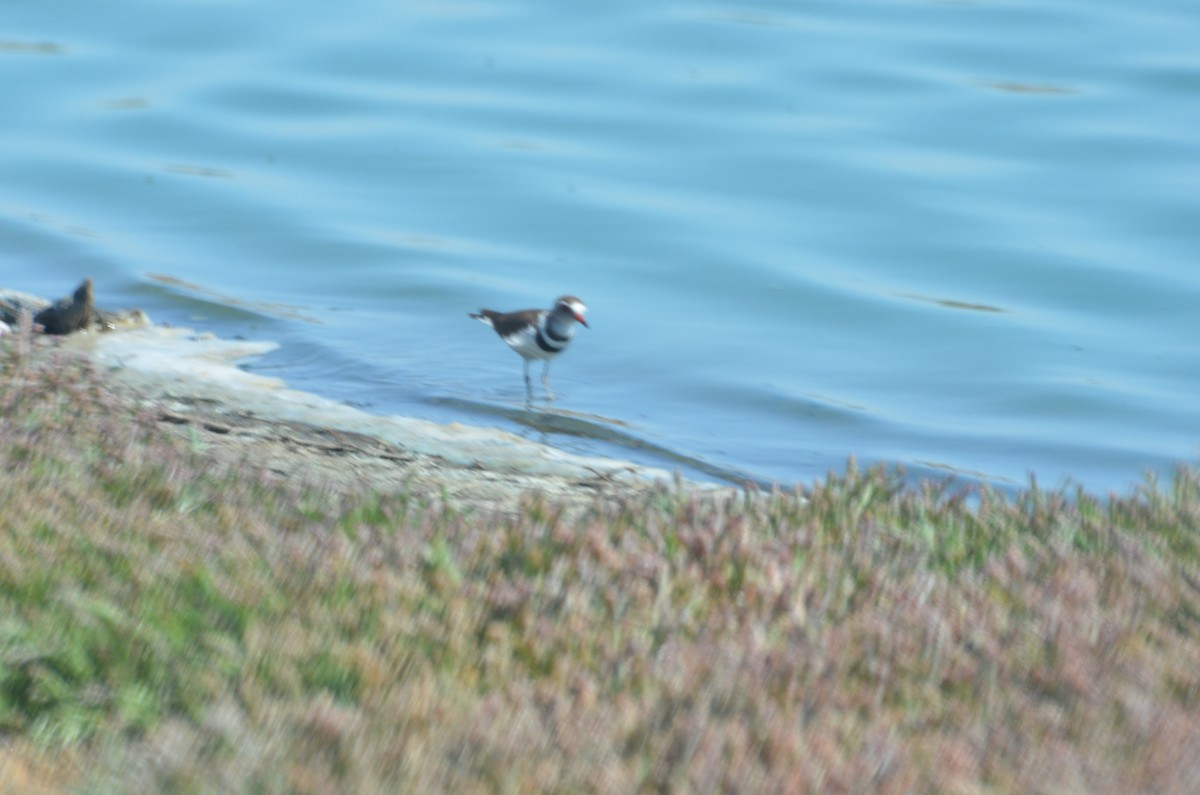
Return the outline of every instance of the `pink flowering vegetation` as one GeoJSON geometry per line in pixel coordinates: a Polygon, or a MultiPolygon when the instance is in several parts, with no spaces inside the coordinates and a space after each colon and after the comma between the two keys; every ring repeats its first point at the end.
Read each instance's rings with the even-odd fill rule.
{"type": "Polygon", "coordinates": [[[1200,778],[1200,474],[1187,466],[1124,497],[1028,488],[1016,496],[931,482],[913,487],[884,469],[849,469],[803,491],[718,497],[672,488],[645,498],[563,507],[530,495],[517,513],[458,512],[422,495],[349,493],[315,483],[280,482],[252,462],[234,470],[213,466],[203,450],[161,433],[153,418],[108,395],[100,378],[67,358],[34,358],[9,344],[0,354],[0,605],[0,727],[10,740],[0,763],[43,772],[43,791],[204,792],[546,791],[551,792],[1195,792],[1200,778]]]}

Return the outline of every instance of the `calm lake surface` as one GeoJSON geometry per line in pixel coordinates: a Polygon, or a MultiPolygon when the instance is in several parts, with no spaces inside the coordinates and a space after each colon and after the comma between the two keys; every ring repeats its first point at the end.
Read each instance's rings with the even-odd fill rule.
{"type": "Polygon", "coordinates": [[[104,307],[141,306],[155,321],[282,343],[281,350],[249,367],[370,411],[506,427],[572,450],[635,458],[701,477],[806,483],[848,460],[900,462],[916,477],[946,474],[1004,485],[1076,481],[1095,491],[1126,490],[1147,471],[1165,472],[1200,452],[1200,3],[1190,0],[699,2],[310,2],[7,0],[0,12],[0,285],[58,297],[90,274],[104,307]],[[546,306],[562,292],[584,298],[592,325],[551,368],[558,402],[526,411],[520,359],[466,312],[546,306]]]}

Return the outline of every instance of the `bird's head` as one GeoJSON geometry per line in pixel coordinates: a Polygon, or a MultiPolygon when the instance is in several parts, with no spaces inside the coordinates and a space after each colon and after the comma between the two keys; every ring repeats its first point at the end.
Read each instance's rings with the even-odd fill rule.
{"type": "Polygon", "coordinates": [[[567,315],[584,326],[590,328],[584,317],[587,308],[579,298],[570,295],[560,297],[556,303],[556,311],[563,314],[567,315]]]}

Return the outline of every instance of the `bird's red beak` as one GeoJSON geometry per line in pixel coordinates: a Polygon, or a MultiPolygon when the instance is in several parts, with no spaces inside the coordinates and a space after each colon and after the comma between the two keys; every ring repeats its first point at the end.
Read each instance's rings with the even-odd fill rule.
{"type": "Polygon", "coordinates": [[[587,322],[581,314],[575,313],[574,316],[576,321],[580,323],[585,327],[591,328],[587,322]]]}

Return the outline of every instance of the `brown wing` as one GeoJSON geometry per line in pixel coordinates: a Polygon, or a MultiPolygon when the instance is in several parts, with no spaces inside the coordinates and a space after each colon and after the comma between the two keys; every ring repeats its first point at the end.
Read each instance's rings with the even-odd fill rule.
{"type": "Polygon", "coordinates": [[[506,313],[486,309],[482,309],[480,314],[491,320],[493,327],[501,337],[508,337],[519,332],[524,327],[537,324],[541,310],[532,309],[506,313]]]}

